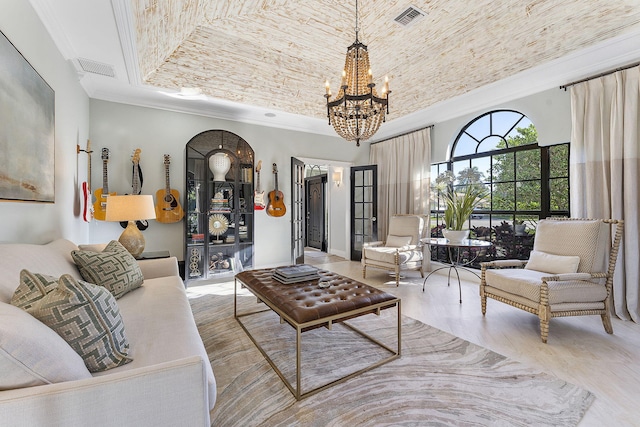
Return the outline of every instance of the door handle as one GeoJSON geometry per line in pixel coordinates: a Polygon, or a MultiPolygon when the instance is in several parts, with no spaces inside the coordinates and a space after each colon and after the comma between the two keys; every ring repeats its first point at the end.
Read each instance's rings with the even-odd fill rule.
{"type": "Polygon", "coordinates": [[[374,216],[374,217],[371,218],[371,221],[374,222],[378,219],[374,216]]]}

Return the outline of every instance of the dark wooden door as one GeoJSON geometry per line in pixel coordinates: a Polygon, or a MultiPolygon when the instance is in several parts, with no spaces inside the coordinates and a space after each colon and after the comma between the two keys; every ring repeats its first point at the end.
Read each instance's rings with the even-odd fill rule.
{"type": "Polygon", "coordinates": [[[318,249],[322,251],[326,251],[326,241],[325,237],[326,233],[325,218],[325,190],[327,179],[327,175],[321,175],[306,179],[307,214],[306,225],[307,246],[318,249]]]}
{"type": "Polygon", "coordinates": [[[304,248],[305,244],[304,225],[304,207],[305,199],[304,176],[304,162],[291,156],[291,195],[292,200],[291,205],[291,263],[298,264],[304,263],[304,248]]]}
{"type": "Polygon", "coordinates": [[[351,236],[350,255],[352,261],[360,261],[362,256],[362,248],[364,243],[378,240],[377,233],[377,165],[366,165],[368,166],[351,167],[350,175],[351,181],[351,236]]]}

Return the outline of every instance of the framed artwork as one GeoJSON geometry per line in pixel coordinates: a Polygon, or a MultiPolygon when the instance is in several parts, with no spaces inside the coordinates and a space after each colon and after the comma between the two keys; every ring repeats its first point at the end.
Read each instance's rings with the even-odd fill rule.
{"type": "Polygon", "coordinates": [[[55,163],[54,150],[55,146],[54,127],[55,94],[53,90],[5,36],[0,31],[0,201],[11,201],[54,202],[55,192],[55,163]]]}

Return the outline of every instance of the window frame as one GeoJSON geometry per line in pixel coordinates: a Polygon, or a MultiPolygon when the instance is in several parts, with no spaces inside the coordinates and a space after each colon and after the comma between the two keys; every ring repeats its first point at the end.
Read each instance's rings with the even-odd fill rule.
{"type": "MultiPolygon", "coordinates": [[[[523,114],[514,110],[497,109],[484,113],[471,120],[460,130],[451,147],[448,161],[433,163],[431,167],[431,179],[433,183],[437,176],[444,171],[454,171],[454,164],[458,165],[462,162],[469,162],[465,167],[472,167],[474,160],[488,158],[489,168],[483,182],[490,192],[490,202],[487,207],[477,208],[469,221],[470,230],[474,231],[474,222],[478,223],[478,218],[484,222],[489,219],[489,236],[477,237],[491,240],[495,247],[497,243],[505,247],[498,250],[494,247],[471,265],[478,267],[477,263],[496,259],[513,258],[527,259],[533,244],[537,220],[553,216],[570,216],[570,191],[569,168],[570,144],[569,142],[540,147],[537,142],[533,144],[510,146],[507,138],[525,118],[535,129],[535,125],[523,114]],[[513,202],[512,209],[494,209],[494,172],[494,157],[512,153],[514,170],[510,180],[498,182],[513,185],[513,202]],[[539,182],[540,192],[539,209],[518,209],[517,182],[539,182]],[[539,151],[540,173],[539,178],[518,179],[518,153],[539,151]],[[551,181],[565,179],[567,184],[566,193],[566,209],[551,209],[551,181]],[[497,241],[497,234],[504,236],[503,232],[514,223],[515,219],[525,219],[531,227],[527,228],[527,239],[512,237],[510,241],[497,241]],[[504,112],[515,114],[520,117],[503,135],[493,134],[493,115],[504,112]],[[564,175],[551,176],[551,163],[554,148],[567,145],[566,155],[564,175]],[[459,141],[464,136],[470,137],[477,142],[474,153],[455,156],[459,141]],[[482,137],[466,133],[470,127],[489,115],[489,134],[482,137]],[[504,139],[506,147],[492,150],[479,150],[481,143],[490,137],[498,137],[504,139]]],[[[431,237],[441,237],[443,206],[439,204],[438,195],[432,195],[430,211],[432,221],[431,230],[431,237]]],[[[431,259],[447,261],[441,254],[434,251],[431,259]]],[[[474,232],[471,237],[476,237],[474,232]]]]}

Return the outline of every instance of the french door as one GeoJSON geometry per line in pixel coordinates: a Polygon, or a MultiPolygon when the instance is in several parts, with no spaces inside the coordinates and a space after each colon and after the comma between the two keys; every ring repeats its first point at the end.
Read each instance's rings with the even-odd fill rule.
{"type": "Polygon", "coordinates": [[[325,198],[326,200],[325,190],[327,179],[327,175],[321,175],[305,179],[306,201],[306,246],[314,248],[323,251],[327,251],[326,242],[326,227],[325,223],[326,211],[325,198]]]}
{"type": "Polygon", "coordinates": [[[350,171],[351,187],[351,210],[352,214],[351,223],[351,232],[350,255],[352,261],[360,261],[362,256],[362,248],[365,243],[377,240],[377,165],[369,165],[365,166],[351,167],[350,171]]]}

